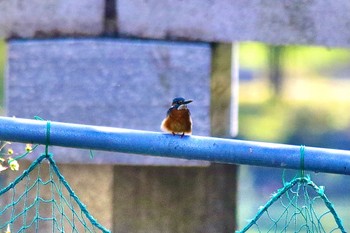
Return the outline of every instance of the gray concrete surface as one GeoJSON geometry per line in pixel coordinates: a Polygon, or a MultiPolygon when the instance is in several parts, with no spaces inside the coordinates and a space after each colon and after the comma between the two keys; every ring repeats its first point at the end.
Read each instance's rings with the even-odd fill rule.
{"type": "MultiPolygon", "coordinates": [[[[23,118],[32,118],[37,115],[47,120],[134,129],[160,131],[160,125],[174,97],[181,96],[195,100],[189,105],[193,120],[193,135],[210,135],[210,116],[209,112],[210,96],[211,50],[207,44],[164,42],[145,42],[130,40],[92,39],[82,40],[49,40],[27,41],[10,41],[9,46],[9,55],[6,96],[6,103],[7,115],[23,118]]],[[[56,158],[58,162],[99,163],[107,164],[172,165],[203,165],[208,163],[167,158],[159,158],[102,152],[95,152],[95,159],[89,159],[89,152],[85,150],[76,150],[65,148],[54,148],[54,152],[60,155],[56,158]]]]}
{"type": "Polygon", "coordinates": [[[102,34],[104,29],[104,21],[105,1],[101,0],[88,0],[80,1],[58,0],[45,1],[37,0],[5,0],[0,2],[0,38],[10,38],[15,37],[24,38],[45,37],[68,36],[93,36],[102,34]]]}

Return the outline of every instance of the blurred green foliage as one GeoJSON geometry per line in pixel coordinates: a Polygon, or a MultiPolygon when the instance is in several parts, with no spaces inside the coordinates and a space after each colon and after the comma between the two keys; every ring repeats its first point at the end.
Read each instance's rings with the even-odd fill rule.
{"type": "Polygon", "coordinates": [[[5,70],[6,54],[6,45],[5,41],[1,40],[0,41],[0,111],[2,111],[4,99],[4,76],[5,70]]]}
{"type": "MultiPolygon", "coordinates": [[[[306,70],[312,70],[316,71],[331,68],[342,66],[348,66],[350,57],[350,53],[348,49],[338,48],[315,47],[309,46],[302,46],[293,45],[289,46],[282,46],[285,50],[285,60],[286,66],[290,68],[294,68],[306,70]]],[[[240,43],[240,65],[242,68],[265,69],[268,62],[269,45],[261,43],[249,42],[240,43]]]]}
{"type": "Polygon", "coordinates": [[[331,49],[319,47],[293,46],[285,46],[283,56],[283,82],[282,91],[276,96],[272,90],[268,75],[270,67],[268,66],[269,52],[269,45],[254,43],[242,43],[240,47],[240,69],[248,70],[252,78],[247,80],[242,80],[240,86],[240,123],[240,138],[251,140],[267,141],[292,144],[305,144],[310,146],[331,147],[345,149],[350,149],[350,114],[348,110],[350,106],[350,51],[346,49],[331,49]]]}

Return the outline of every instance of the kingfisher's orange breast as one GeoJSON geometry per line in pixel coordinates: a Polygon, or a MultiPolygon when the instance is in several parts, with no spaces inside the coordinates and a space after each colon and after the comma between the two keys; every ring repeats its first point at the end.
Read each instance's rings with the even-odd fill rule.
{"type": "Polygon", "coordinates": [[[190,113],[188,109],[183,109],[179,110],[175,109],[171,111],[170,112],[162,124],[162,129],[168,131],[176,133],[191,133],[192,131],[192,121],[190,115],[190,113]]]}

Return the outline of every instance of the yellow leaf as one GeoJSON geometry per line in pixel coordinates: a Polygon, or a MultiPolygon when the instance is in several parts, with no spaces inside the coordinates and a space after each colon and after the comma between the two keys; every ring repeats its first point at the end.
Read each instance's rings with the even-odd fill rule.
{"type": "Polygon", "coordinates": [[[15,152],[10,148],[8,150],[8,154],[11,155],[15,152]]]}
{"type": "Polygon", "coordinates": [[[10,169],[14,171],[14,170],[17,171],[19,170],[19,165],[18,161],[13,159],[10,157],[9,156],[8,163],[10,167],[10,169]]]}
{"type": "Polygon", "coordinates": [[[32,145],[30,144],[26,144],[25,150],[27,151],[25,152],[28,152],[32,151],[32,145]]]}

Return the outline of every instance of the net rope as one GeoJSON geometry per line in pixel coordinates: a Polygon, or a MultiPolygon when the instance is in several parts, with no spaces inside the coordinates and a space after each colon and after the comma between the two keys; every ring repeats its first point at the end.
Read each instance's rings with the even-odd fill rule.
{"type": "Polygon", "coordinates": [[[99,224],[88,211],[85,205],[83,204],[60,172],[50,153],[44,153],[37,159],[18,177],[11,183],[0,191],[0,230],[10,228],[12,232],[84,232],[111,232],[99,224]]]}
{"type": "Polygon", "coordinates": [[[293,178],[290,182],[286,182],[284,179],[285,172],[283,175],[283,187],[277,190],[267,202],[265,205],[260,207],[253,219],[249,220],[242,230],[235,231],[236,233],[253,232],[291,232],[324,233],[328,232],[333,233],[337,232],[346,233],[346,231],[339,216],[336,211],[333,205],[326,195],[324,186],[318,186],[311,180],[310,175],[304,175],[304,161],[305,147],[301,145],[300,152],[300,171],[299,175],[293,178]]]}
{"type": "Polygon", "coordinates": [[[59,170],[50,153],[45,153],[33,162],[24,172],[5,188],[0,191],[1,204],[0,211],[0,230],[7,229],[9,225],[12,232],[67,232],[110,232],[94,219],[85,206],[74,192],[59,170]]]}

